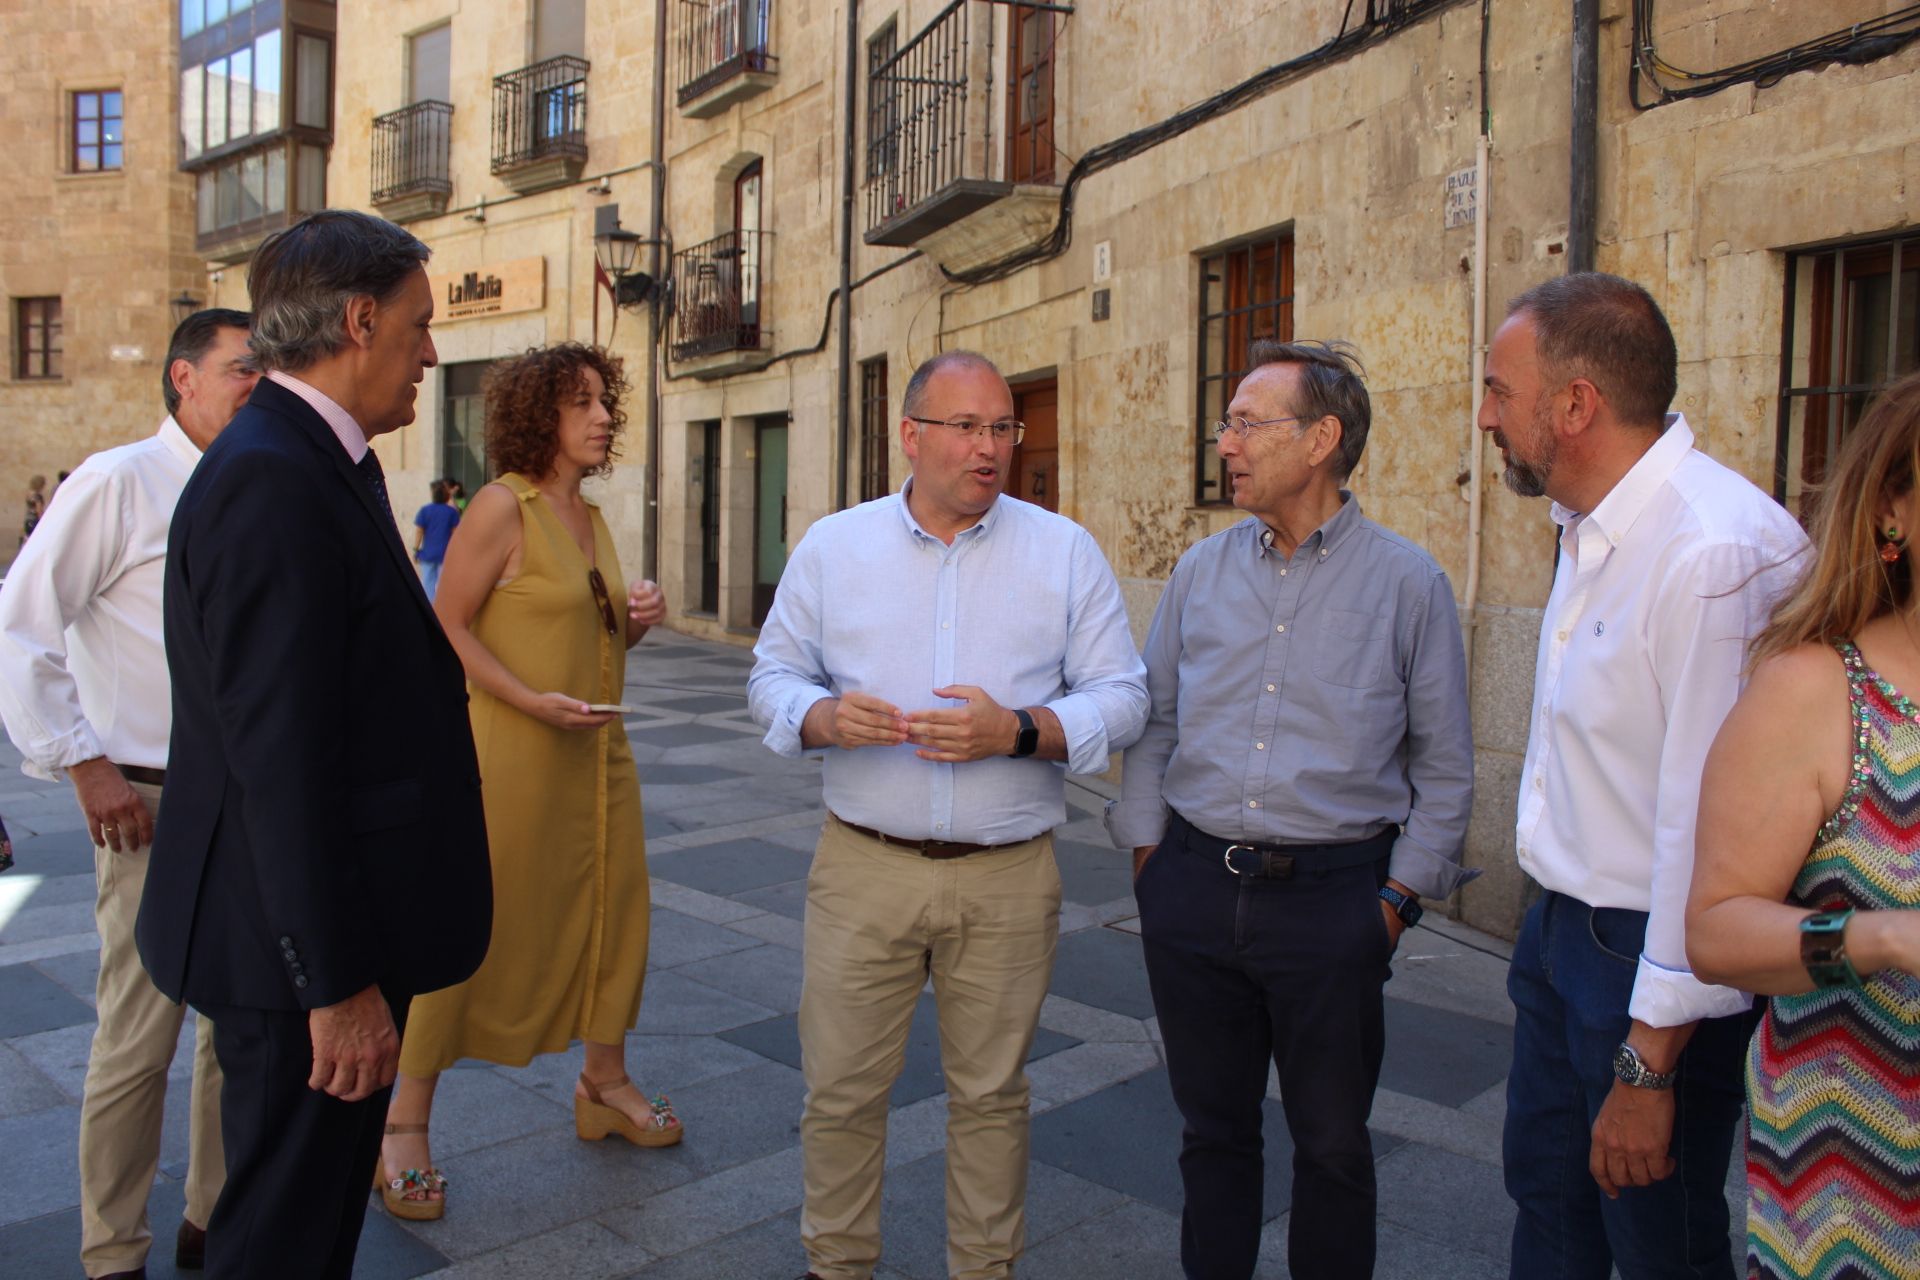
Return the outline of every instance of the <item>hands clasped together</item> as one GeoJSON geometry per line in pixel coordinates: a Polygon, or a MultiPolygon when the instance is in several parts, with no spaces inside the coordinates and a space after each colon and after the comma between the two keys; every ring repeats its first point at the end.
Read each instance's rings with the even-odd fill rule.
{"type": "Polygon", "coordinates": [[[846,748],[915,744],[917,757],[933,762],[960,763],[1013,753],[1020,725],[1015,715],[976,685],[950,685],[931,690],[933,696],[962,701],[962,706],[905,712],[880,698],[858,692],[822,701],[807,715],[826,744],[846,748]]]}

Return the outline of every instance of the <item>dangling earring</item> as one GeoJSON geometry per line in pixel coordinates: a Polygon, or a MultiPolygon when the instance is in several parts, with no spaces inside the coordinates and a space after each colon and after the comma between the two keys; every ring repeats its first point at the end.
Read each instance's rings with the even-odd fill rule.
{"type": "Polygon", "coordinates": [[[1888,528],[1886,532],[1886,541],[1881,544],[1879,550],[1879,556],[1882,561],[1889,565],[1896,563],[1900,558],[1904,550],[1897,528],[1888,528]]]}

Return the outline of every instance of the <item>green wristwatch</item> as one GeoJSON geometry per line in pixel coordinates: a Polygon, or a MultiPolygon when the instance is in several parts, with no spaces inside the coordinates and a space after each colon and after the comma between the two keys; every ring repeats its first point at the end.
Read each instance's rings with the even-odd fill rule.
{"type": "Polygon", "coordinates": [[[1817,988],[1861,987],[1861,980],[1845,951],[1845,928],[1854,913],[1852,907],[1841,910],[1823,912],[1804,918],[1800,926],[1800,953],[1802,962],[1817,988]]]}

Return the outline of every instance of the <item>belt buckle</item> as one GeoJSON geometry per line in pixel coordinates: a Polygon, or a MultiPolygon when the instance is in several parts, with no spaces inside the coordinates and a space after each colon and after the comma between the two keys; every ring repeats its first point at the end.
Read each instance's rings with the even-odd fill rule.
{"type": "Polygon", "coordinates": [[[1263,850],[1256,846],[1236,843],[1228,845],[1223,853],[1223,863],[1231,873],[1246,878],[1255,873],[1239,871],[1233,860],[1235,852],[1242,850],[1259,855],[1261,861],[1259,877],[1286,880],[1293,878],[1294,860],[1292,856],[1263,850]]]}
{"type": "Polygon", "coordinates": [[[1257,849],[1253,846],[1241,844],[1229,844],[1223,852],[1223,861],[1226,868],[1229,872],[1238,876],[1244,876],[1248,873],[1240,872],[1234,864],[1233,858],[1236,851],[1245,850],[1251,853],[1258,853],[1257,849]]]}

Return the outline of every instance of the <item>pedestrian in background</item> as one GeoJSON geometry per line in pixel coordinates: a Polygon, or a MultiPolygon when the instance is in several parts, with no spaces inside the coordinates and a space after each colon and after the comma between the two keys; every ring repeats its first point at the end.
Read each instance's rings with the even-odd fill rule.
{"type": "Polygon", "coordinates": [[[486,388],[487,449],[499,480],[480,489],[450,546],[436,610],[467,672],[499,908],[487,960],[468,981],[416,1001],[404,1042],[383,1157],[386,1206],[399,1217],[431,1220],[444,1214],[446,1182],[431,1163],[427,1129],[439,1074],[464,1057],[518,1067],[584,1040],[584,1067],[573,1091],[577,1135],[586,1140],[617,1134],[643,1148],[678,1144],[684,1130],[665,1097],[650,1097],[630,1081],[624,1045],[640,1008],[647,961],[650,897],[638,773],[619,713],[590,709],[621,701],[628,650],[665,616],[664,597],[652,582],[635,581],[617,601],[606,584],[622,582],[618,555],[597,506],[580,492],[583,479],[609,474],[625,422],[623,365],[602,349],[571,343],[495,363],[486,388]]]}
{"type": "Polygon", "coordinates": [[[460,511],[450,504],[446,481],[435,480],[430,483],[430,502],[420,508],[415,517],[414,555],[426,595],[431,602],[435,597],[447,545],[460,520],[460,511]]]}
{"type": "Polygon", "coordinates": [[[1190,548],[1173,570],[1144,650],[1152,708],[1144,734],[1125,756],[1121,798],[1108,808],[1109,834],[1133,852],[1141,937],[1173,1095],[1185,1121],[1179,1165],[1184,1188],[1180,1257],[1191,1280],[1250,1280],[1260,1246],[1264,1172],[1262,1128],[1269,1064],[1276,1068],[1294,1158],[1288,1259],[1301,1280],[1372,1276],[1377,1214],[1374,1156],[1367,1125],[1385,1049],[1384,987],[1401,934],[1420,919],[1420,896],[1443,899],[1473,875],[1460,867],[1473,793],[1473,748],[1462,637],[1449,579],[1427,551],[1365,518],[1345,482],[1362,459],[1372,411],[1359,363],[1343,344],[1259,342],[1216,434],[1234,505],[1252,517],[1190,548]]]}
{"type": "Polygon", "coordinates": [[[457,479],[449,477],[445,481],[448,491],[448,501],[459,511],[464,512],[468,505],[469,500],[463,483],[457,479]]]}
{"type": "Polygon", "coordinates": [[[435,362],[427,246],[398,226],[360,212],[326,209],[266,238],[247,271],[255,319],[250,345],[266,377],[190,478],[176,512],[166,563],[165,636],[175,712],[166,796],[136,933],[142,957],[160,990],[211,1016],[226,1089],[222,1111],[230,1176],[214,1212],[206,1264],[210,1280],[345,1280],[351,1273],[410,999],[470,976],[486,950],[491,910],[486,835],[459,660],[430,609],[396,526],[382,468],[369,440],[412,422],[418,385],[435,362]]]}
{"type": "Polygon", "coordinates": [[[1546,891],[1525,915],[1508,975],[1516,1022],[1503,1137],[1504,1182],[1516,1205],[1511,1280],[1604,1280],[1616,1265],[1623,1280],[1732,1280],[1724,1184],[1741,1106],[1740,1065],[1752,1024],[1747,992],[1701,980],[1687,965],[1684,923],[1705,754],[1740,689],[1749,642],[1792,577],[1806,538],[1788,512],[1743,477],[1699,452],[1685,418],[1668,412],[1677,387],[1677,349],[1665,316],[1644,288],[1613,275],[1581,272],[1550,280],[1516,297],[1490,347],[1480,423],[1503,453],[1507,485],[1523,497],[1549,496],[1561,553],[1540,634],[1516,826],[1518,864],[1546,891]]]}
{"type": "MultiPolygon", "coordinates": [[[[96,926],[101,940],[95,1027],[80,1109],[81,1264],[89,1277],[140,1276],[153,1241],[146,1210],[158,1164],[167,1080],[185,1010],[157,989],[142,967],[133,939],[170,757],[171,714],[161,615],[165,559],[174,509],[196,465],[251,393],[257,379],[247,348],[249,317],[243,312],[215,308],[193,314],[174,330],[163,368],[164,417],[153,437],[92,456],[81,464],[14,563],[0,598],[0,713],[31,777],[70,779],[95,848],[96,926]]],[[[175,1265],[198,1266],[225,1171],[220,1122],[221,1082],[211,1019],[202,1017],[195,1030],[185,1211],[175,1238],[175,1265]]]]}
{"type": "Polygon", "coordinates": [[[46,476],[37,474],[30,477],[24,500],[24,515],[20,542],[23,546],[26,539],[32,534],[44,515],[47,507],[46,476]]]}
{"type": "Polygon", "coordinates": [[[1771,997],[1747,1056],[1747,1273],[1754,1280],[1809,1280],[1843,1274],[1858,1280],[1906,1280],[1920,1264],[1920,1204],[1914,1197],[1920,1163],[1920,906],[1912,764],[1920,757],[1920,714],[1907,692],[1920,693],[1912,535],[1920,526],[1920,375],[1911,375],[1884,392],[1851,431],[1822,488],[1812,523],[1816,555],[1754,646],[1753,680],[1725,722],[1706,764],[1688,926],[1688,954],[1698,974],[1771,997]]]}

